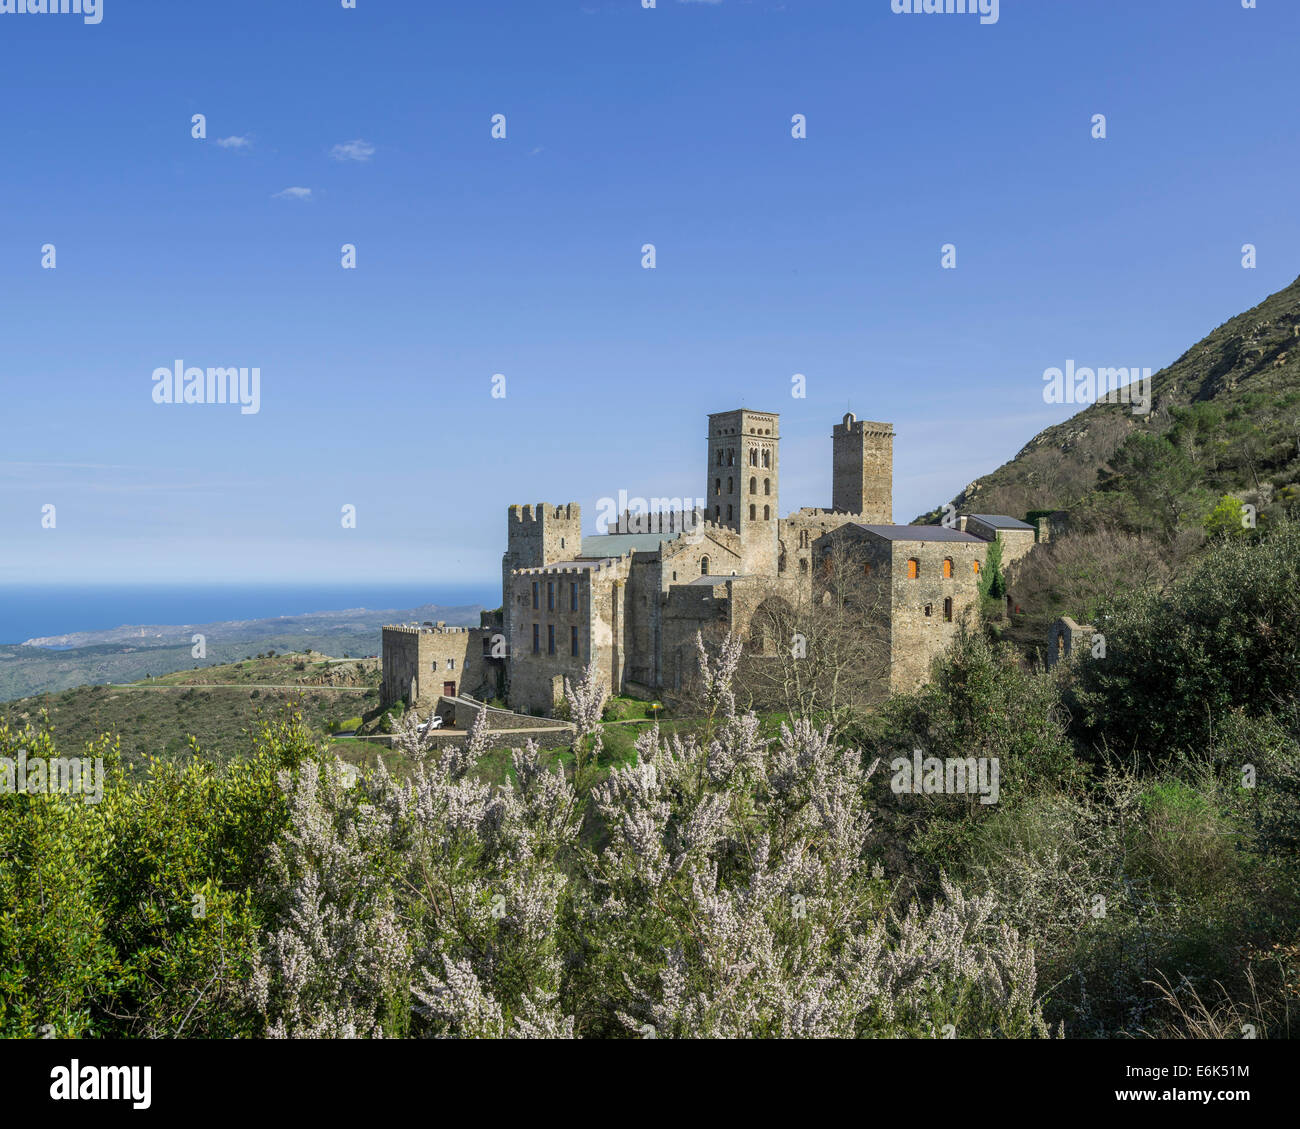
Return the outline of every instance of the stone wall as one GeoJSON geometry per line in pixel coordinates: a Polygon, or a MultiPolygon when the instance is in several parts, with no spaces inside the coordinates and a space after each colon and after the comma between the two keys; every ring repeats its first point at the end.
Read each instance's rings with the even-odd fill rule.
{"type": "Polygon", "coordinates": [[[983,567],[988,545],[974,538],[968,541],[923,541],[895,540],[889,542],[889,562],[890,690],[896,692],[911,690],[928,681],[931,664],[954,642],[964,618],[977,613],[979,599],[977,563],[983,567]],[[944,576],[944,562],[951,561],[951,576],[944,576]],[[908,566],[915,560],[917,576],[912,577],[908,566]]]}
{"type": "Polygon", "coordinates": [[[486,688],[495,694],[496,668],[485,656],[485,645],[490,642],[491,631],[481,628],[408,625],[390,625],[382,628],[382,660],[381,703],[386,706],[403,700],[412,708],[432,709],[440,696],[454,696],[463,692],[478,693],[486,688]]]}

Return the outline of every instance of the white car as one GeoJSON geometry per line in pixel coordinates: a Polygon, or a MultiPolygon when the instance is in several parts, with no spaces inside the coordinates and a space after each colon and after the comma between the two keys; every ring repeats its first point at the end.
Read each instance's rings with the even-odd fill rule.
{"type": "Polygon", "coordinates": [[[430,731],[442,728],[443,724],[443,718],[439,715],[435,713],[431,715],[428,721],[421,726],[419,731],[422,736],[426,734],[430,731]]]}

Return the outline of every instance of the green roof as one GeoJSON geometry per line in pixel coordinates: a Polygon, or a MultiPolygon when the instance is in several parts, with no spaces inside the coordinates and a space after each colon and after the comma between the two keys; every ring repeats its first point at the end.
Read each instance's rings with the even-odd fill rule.
{"type": "Polygon", "coordinates": [[[618,557],[632,550],[643,552],[658,552],[663,542],[674,540],[679,534],[674,532],[663,533],[589,535],[582,538],[581,553],[582,558],[595,558],[618,557]]]}

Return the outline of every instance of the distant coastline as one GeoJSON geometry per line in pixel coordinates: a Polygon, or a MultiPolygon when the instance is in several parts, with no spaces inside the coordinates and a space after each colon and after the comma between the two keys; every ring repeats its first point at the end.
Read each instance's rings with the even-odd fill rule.
{"type": "Polygon", "coordinates": [[[142,585],[0,585],[0,644],[19,645],[27,641],[141,625],[180,625],[261,620],[331,611],[405,609],[431,604],[497,606],[501,597],[487,585],[427,583],[382,584],[361,581],[354,584],[142,585]]]}

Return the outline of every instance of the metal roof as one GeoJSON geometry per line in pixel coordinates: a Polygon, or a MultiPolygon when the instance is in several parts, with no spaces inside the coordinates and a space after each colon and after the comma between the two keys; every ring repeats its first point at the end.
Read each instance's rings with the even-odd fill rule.
{"type": "Polygon", "coordinates": [[[676,539],[680,534],[676,532],[663,533],[619,534],[590,535],[582,537],[581,554],[583,558],[601,559],[609,557],[618,557],[632,550],[643,552],[659,552],[662,543],[676,539]]]}
{"type": "Polygon", "coordinates": [[[854,523],[859,528],[890,541],[919,541],[971,543],[984,543],[981,539],[973,535],[942,526],[922,525],[882,525],[854,523]]]}
{"type": "Polygon", "coordinates": [[[971,514],[970,516],[996,529],[1005,529],[1034,530],[1032,525],[1006,515],[971,514]]]}

